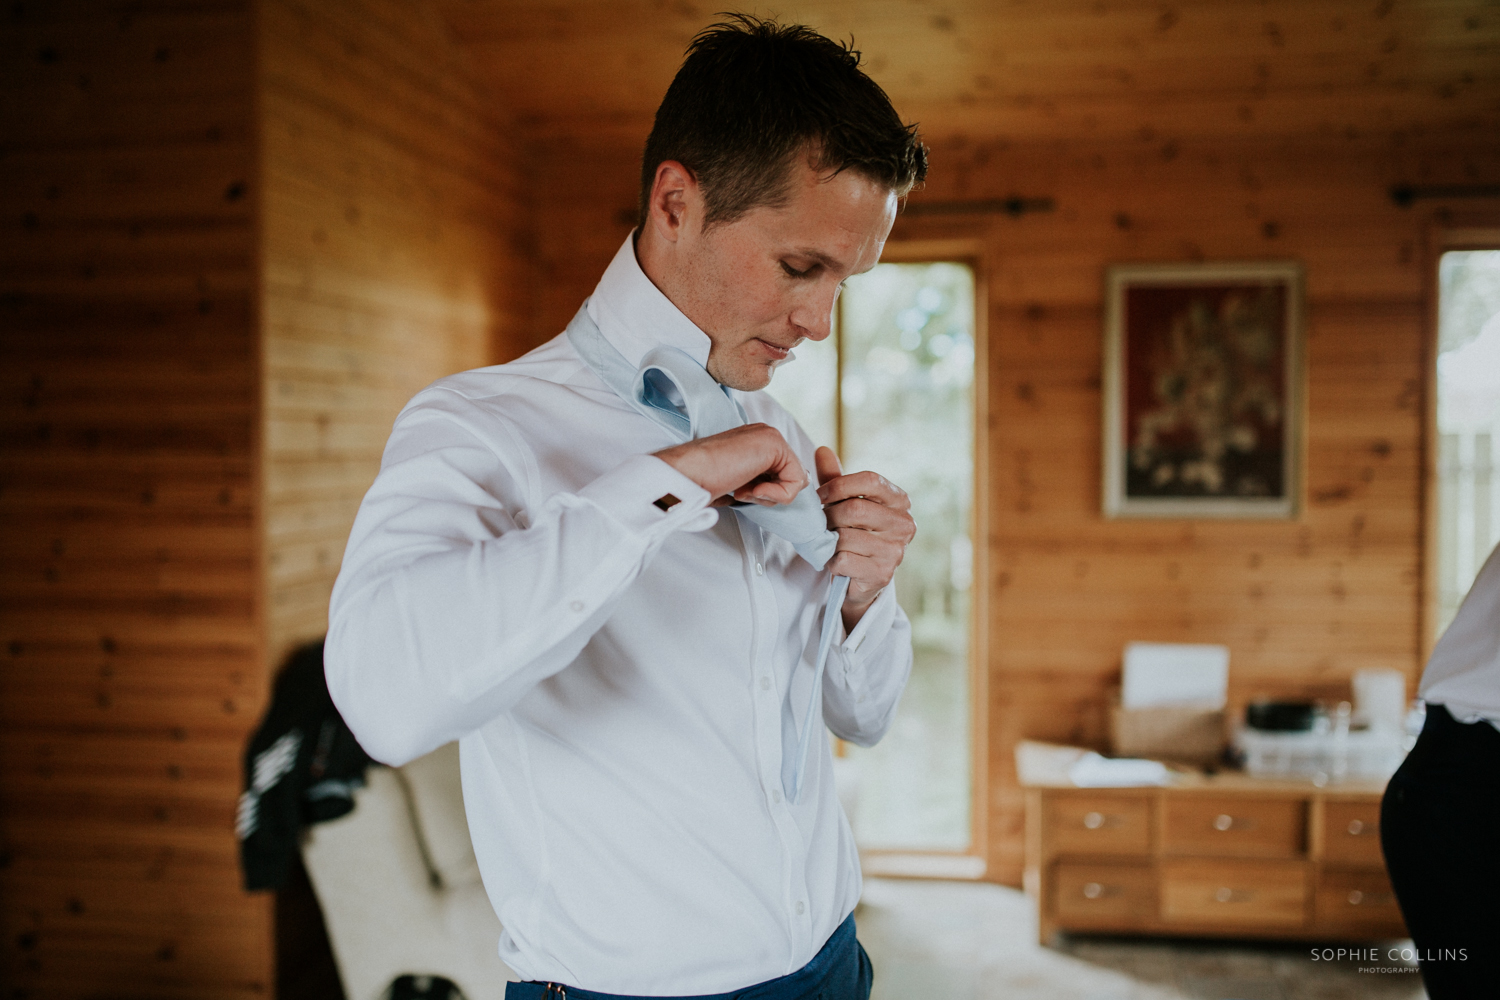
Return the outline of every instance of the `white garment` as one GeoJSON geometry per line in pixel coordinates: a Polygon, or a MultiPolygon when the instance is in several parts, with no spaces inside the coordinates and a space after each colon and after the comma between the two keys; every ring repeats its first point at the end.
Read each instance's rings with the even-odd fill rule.
{"type": "MultiPolygon", "coordinates": [[[[377,479],[360,508],[333,595],[325,659],[332,698],[362,745],[378,760],[397,765],[460,738],[465,806],[485,887],[504,927],[499,954],[520,976],[613,993],[672,996],[725,992],[791,973],[809,961],[856,904],[862,887],[854,839],[836,800],[827,740],[816,740],[799,805],[788,805],[781,792],[782,705],[806,706],[827,574],[815,571],[782,539],[708,506],[708,493],[650,454],[674,443],[665,429],[632,409],[592,374],[561,335],[516,362],[445,378],[417,395],[397,418],[377,479]],[[652,502],[668,492],[683,501],[664,513],[652,502]]],[[[823,719],[836,735],[871,745],[888,729],[911,666],[910,627],[888,587],[830,655],[822,691],[823,719]]],[[[643,275],[628,239],[598,284],[589,314],[633,365],[656,343],[671,344],[706,362],[710,341],[643,275]]],[[[809,470],[814,446],[779,405],[759,392],[735,394],[751,418],[779,427],[809,470]]]]}
{"type": "Polygon", "coordinates": [[[1418,696],[1427,704],[1442,704],[1456,720],[1466,723],[1486,720],[1500,729],[1500,546],[1496,546],[1479,572],[1452,622],[1436,644],[1421,679],[1418,696]]]}

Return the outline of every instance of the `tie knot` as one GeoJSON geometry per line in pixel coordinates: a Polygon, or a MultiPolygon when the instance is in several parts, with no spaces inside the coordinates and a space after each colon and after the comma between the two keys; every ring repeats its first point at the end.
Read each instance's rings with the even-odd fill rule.
{"type": "Polygon", "coordinates": [[[721,433],[744,424],[746,420],[742,410],[721,385],[691,356],[674,347],[659,346],[646,353],[635,381],[636,398],[649,407],[688,418],[690,438],[695,439],[721,433]]]}

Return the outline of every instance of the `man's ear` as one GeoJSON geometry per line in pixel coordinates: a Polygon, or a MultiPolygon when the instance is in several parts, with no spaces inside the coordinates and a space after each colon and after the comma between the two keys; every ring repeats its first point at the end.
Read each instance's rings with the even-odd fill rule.
{"type": "Polygon", "coordinates": [[[664,241],[676,243],[682,235],[695,211],[701,211],[701,198],[696,178],[681,162],[667,159],[658,164],[648,206],[648,223],[664,241]]]}

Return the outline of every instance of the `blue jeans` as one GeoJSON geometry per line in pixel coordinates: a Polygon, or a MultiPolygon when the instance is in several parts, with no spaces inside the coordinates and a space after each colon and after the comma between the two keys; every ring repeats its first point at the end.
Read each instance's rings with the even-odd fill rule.
{"type": "Polygon", "coordinates": [[[868,956],[856,938],[855,922],[852,913],[835,931],[816,956],[800,969],[788,975],[727,993],[674,998],[640,998],[588,991],[568,986],[552,985],[534,982],[507,984],[506,1000],[600,1000],[868,1000],[873,982],[873,969],[868,956]]]}

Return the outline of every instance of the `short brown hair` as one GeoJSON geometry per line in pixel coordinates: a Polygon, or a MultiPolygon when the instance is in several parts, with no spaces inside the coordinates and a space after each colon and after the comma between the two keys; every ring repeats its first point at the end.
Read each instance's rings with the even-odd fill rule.
{"type": "Polygon", "coordinates": [[[745,14],[736,14],[701,31],[689,45],[685,59],[659,107],[643,154],[638,225],[645,226],[657,167],[666,160],[679,161],[695,175],[706,201],[705,226],[733,221],[754,207],[785,203],[793,157],[806,150],[816,170],[838,172],[851,169],[903,196],[926,177],[927,152],[914,125],[904,125],[884,91],[859,68],[860,52],[801,25],[784,25],[745,14]]]}

